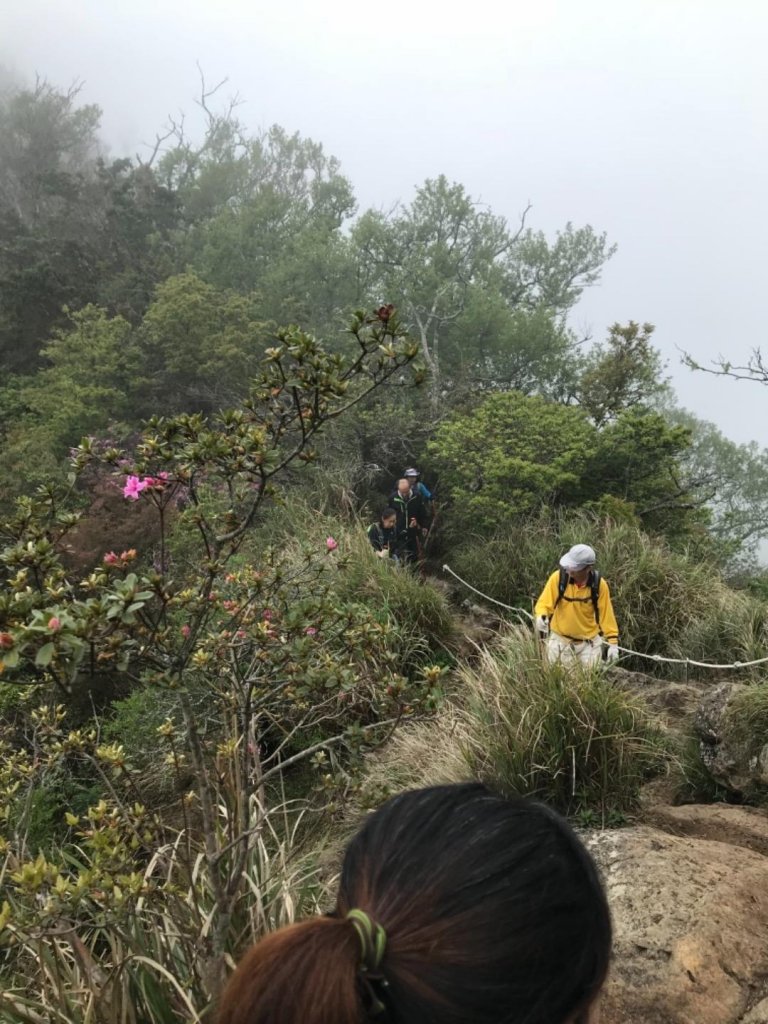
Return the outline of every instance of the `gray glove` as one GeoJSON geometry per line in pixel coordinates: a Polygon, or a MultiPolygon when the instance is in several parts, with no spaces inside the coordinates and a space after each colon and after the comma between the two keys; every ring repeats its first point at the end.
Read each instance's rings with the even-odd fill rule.
{"type": "Polygon", "coordinates": [[[543,637],[548,637],[550,628],[548,618],[544,615],[540,615],[536,618],[535,627],[538,633],[543,637]]]}
{"type": "Polygon", "coordinates": [[[606,663],[612,663],[618,661],[620,656],[620,652],[617,644],[608,643],[606,646],[606,663]]]}

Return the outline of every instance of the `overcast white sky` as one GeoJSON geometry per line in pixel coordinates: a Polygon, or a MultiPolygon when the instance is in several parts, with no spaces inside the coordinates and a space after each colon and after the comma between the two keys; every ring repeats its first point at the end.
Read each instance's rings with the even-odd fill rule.
{"type": "Polygon", "coordinates": [[[735,359],[768,342],[764,309],[768,215],[768,4],[763,0],[464,0],[391,0],[386,4],[346,0],[38,0],[1,0],[0,5],[0,63],[26,79],[38,72],[60,86],[82,78],[84,99],[104,108],[103,132],[115,156],[133,152],[152,138],[169,111],[192,110],[199,60],[211,82],[228,75],[228,89],[245,99],[239,115],[254,129],[276,122],[323,142],[352,180],[362,207],[410,200],[415,184],[443,172],[511,220],[531,201],[530,226],[552,232],[569,220],[606,232],[620,246],[599,287],[586,294],[573,319],[599,338],[612,321],[652,321],[682,403],[738,440],[768,443],[768,389],[693,374],[679,365],[678,348],[689,350],[703,362],[723,354],[735,359]]]}

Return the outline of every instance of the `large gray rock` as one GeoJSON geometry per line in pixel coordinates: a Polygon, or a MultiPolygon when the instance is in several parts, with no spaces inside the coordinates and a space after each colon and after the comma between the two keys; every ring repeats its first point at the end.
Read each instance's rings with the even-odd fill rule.
{"type": "Polygon", "coordinates": [[[617,666],[607,668],[607,675],[617,686],[643,697],[650,707],[661,715],[671,727],[679,726],[692,718],[700,704],[707,685],[696,681],[684,682],[665,680],[639,672],[626,670],[617,666]]]}
{"type": "Polygon", "coordinates": [[[694,727],[700,743],[700,750],[703,763],[716,780],[735,793],[753,795],[768,792],[768,745],[755,747],[753,735],[737,736],[728,724],[728,713],[734,699],[744,688],[744,683],[726,682],[718,686],[703,699],[694,719],[694,727]]]}
{"type": "Polygon", "coordinates": [[[765,995],[762,985],[768,974],[768,859],[758,853],[719,842],[669,835],[647,826],[593,834],[587,841],[603,873],[612,911],[615,932],[614,961],[602,1001],[601,1024],[738,1024],[765,995]]]}

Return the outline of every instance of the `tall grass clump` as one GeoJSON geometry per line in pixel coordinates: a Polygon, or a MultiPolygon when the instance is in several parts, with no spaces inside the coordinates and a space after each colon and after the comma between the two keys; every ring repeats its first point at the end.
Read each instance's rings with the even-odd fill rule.
{"type": "Polygon", "coordinates": [[[536,796],[566,814],[605,824],[613,822],[637,807],[641,787],[646,780],[664,770],[670,759],[670,747],[659,723],[641,699],[615,686],[601,671],[570,673],[544,663],[536,643],[524,629],[513,629],[494,650],[482,650],[477,662],[460,669],[460,680],[466,692],[471,735],[467,754],[473,774],[508,793],[536,796]]]}
{"type": "MultiPolygon", "coordinates": [[[[599,569],[609,582],[620,629],[622,646],[645,653],[721,663],[748,660],[768,654],[768,606],[756,598],[730,588],[714,568],[669,547],[663,540],[647,535],[632,522],[616,522],[585,513],[545,513],[516,525],[501,537],[470,539],[448,559],[458,574],[493,598],[530,610],[550,573],[557,568],[559,556],[574,543],[587,542],[596,549],[599,569]]],[[[652,662],[636,659],[630,667],[647,671],[659,669],[652,662]]]]}
{"type": "Polygon", "coordinates": [[[343,532],[343,541],[350,560],[339,580],[338,593],[341,598],[361,600],[370,608],[380,610],[403,628],[416,631],[423,636],[431,650],[438,651],[455,643],[457,636],[457,624],[446,595],[421,577],[416,569],[395,565],[389,560],[376,558],[364,530],[360,527],[343,532]]]}
{"type": "MultiPolygon", "coordinates": [[[[768,656],[768,603],[746,592],[733,590],[718,579],[714,587],[710,581],[708,606],[698,617],[689,621],[678,635],[670,638],[669,651],[674,656],[715,663],[747,662],[768,656]]],[[[742,670],[740,679],[748,675],[757,679],[766,667],[757,666],[750,670],[742,670]]]]}

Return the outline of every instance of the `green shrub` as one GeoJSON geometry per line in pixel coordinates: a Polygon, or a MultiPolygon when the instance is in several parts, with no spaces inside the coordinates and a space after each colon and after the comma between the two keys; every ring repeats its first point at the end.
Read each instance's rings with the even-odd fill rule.
{"type": "MultiPolygon", "coordinates": [[[[19,879],[13,854],[0,861],[0,921],[7,943],[2,966],[3,984],[0,994],[0,1019],[6,1024],[35,1024],[42,1021],[76,1024],[92,1021],[126,1021],[159,1024],[210,1022],[210,923],[216,902],[215,883],[208,871],[197,840],[188,831],[169,836],[135,872],[135,856],[129,852],[130,830],[98,806],[86,811],[79,845],[53,861],[40,859],[19,879]]],[[[290,806],[275,806],[270,812],[254,811],[261,819],[243,858],[242,875],[227,934],[227,959],[230,964],[267,932],[291,923],[294,919],[321,912],[329,899],[316,859],[295,840],[302,820],[290,806]]],[[[219,806],[218,823],[225,833],[233,826],[219,806]]]]}
{"type": "Polygon", "coordinates": [[[455,413],[439,424],[427,449],[429,459],[438,472],[445,491],[451,502],[450,531],[451,537],[462,536],[470,529],[487,534],[506,527],[511,517],[530,513],[543,502],[561,501],[578,494],[581,478],[597,443],[597,433],[583,408],[556,403],[541,397],[509,391],[491,393],[466,413],[455,413]]]}
{"type": "MultiPolygon", "coordinates": [[[[184,784],[174,767],[167,759],[168,752],[167,743],[159,730],[169,720],[179,730],[183,728],[183,714],[178,691],[151,685],[138,688],[125,699],[115,702],[111,708],[111,717],[103,724],[103,735],[107,741],[121,745],[124,750],[126,762],[137,775],[143,799],[152,806],[156,806],[178,795],[184,784]]],[[[199,720],[205,723],[205,731],[210,737],[222,733],[222,711],[220,697],[206,681],[191,680],[186,693],[199,720]]]]}
{"type": "Polygon", "coordinates": [[[84,813],[89,805],[97,802],[102,793],[100,782],[88,767],[73,761],[66,761],[44,774],[39,784],[19,792],[17,798],[11,802],[7,831],[16,837],[18,844],[32,858],[41,853],[49,854],[57,848],[69,831],[65,821],[65,812],[84,813]]]}
{"type": "Polygon", "coordinates": [[[474,774],[507,792],[535,796],[569,815],[591,815],[605,824],[636,808],[641,786],[647,779],[664,770],[670,759],[670,746],[659,724],[641,699],[616,687],[602,672],[572,673],[544,664],[536,642],[526,630],[512,629],[494,651],[483,650],[476,664],[462,668],[459,676],[468,696],[468,710],[471,717],[469,758],[474,774]]]}

